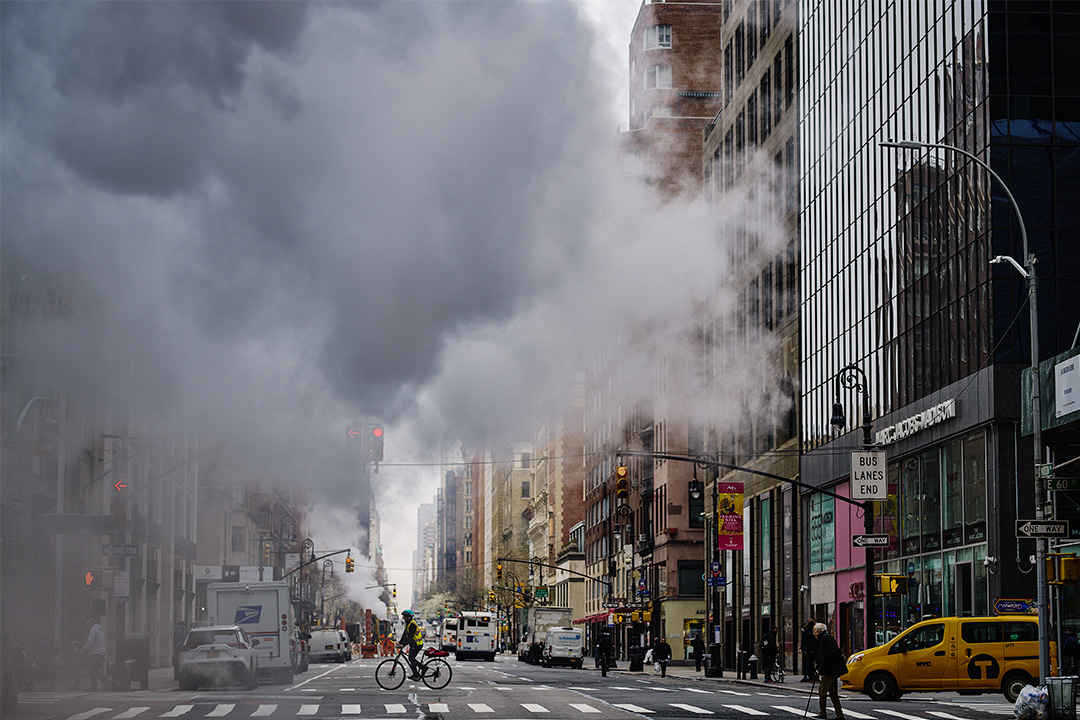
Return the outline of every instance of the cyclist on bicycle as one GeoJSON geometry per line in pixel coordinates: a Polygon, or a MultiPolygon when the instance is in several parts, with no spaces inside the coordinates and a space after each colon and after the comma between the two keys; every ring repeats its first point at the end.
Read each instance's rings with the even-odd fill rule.
{"type": "Polygon", "coordinates": [[[404,610],[402,613],[402,619],[404,623],[404,631],[398,643],[398,645],[409,645],[408,660],[413,674],[410,679],[414,681],[422,679],[416,659],[421,649],[423,640],[420,630],[411,610],[404,610]]]}

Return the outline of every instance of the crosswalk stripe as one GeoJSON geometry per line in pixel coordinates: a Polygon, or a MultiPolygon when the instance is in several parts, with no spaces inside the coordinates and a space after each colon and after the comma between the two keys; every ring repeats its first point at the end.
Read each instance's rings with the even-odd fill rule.
{"type": "Polygon", "coordinates": [[[344,688],[340,688],[339,692],[355,692],[357,688],[349,687],[342,687],[344,688]]]}
{"type": "Polygon", "coordinates": [[[356,715],[361,714],[361,706],[358,704],[343,704],[341,713],[344,715],[356,715]]]}
{"type": "Polygon", "coordinates": [[[143,706],[139,707],[133,707],[113,717],[113,720],[128,720],[150,709],[148,706],[143,706]]]}
{"type": "Polygon", "coordinates": [[[435,712],[448,713],[449,709],[448,704],[444,703],[429,703],[429,712],[435,712]]]}
{"type": "MultiPolygon", "coordinates": [[[[253,713],[251,717],[261,717],[268,716],[274,713],[278,707],[277,704],[260,704],[253,713]]],[[[318,708],[317,704],[315,707],[318,708]]]]}
{"type": "Polygon", "coordinates": [[[487,713],[494,712],[492,708],[486,704],[480,703],[468,703],[469,707],[475,712],[480,713],[487,713]]]}
{"type": "Polygon", "coordinates": [[[755,716],[767,716],[767,713],[755,709],[740,705],[726,704],[724,707],[755,716]]]}
{"type": "Polygon", "coordinates": [[[614,707],[633,712],[644,714],[654,714],[654,711],[635,705],[627,703],[613,704],[614,707]]]}
{"type": "Polygon", "coordinates": [[[713,691],[704,690],[696,688],[685,687],[681,687],[680,690],[697,693],[704,694],[713,694],[713,691]]]}
{"type": "Polygon", "coordinates": [[[600,713],[600,710],[591,706],[587,704],[581,703],[569,703],[570,707],[572,707],[578,710],[583,713],[600,713]]]}
{"type": "Polygon", "coordinates": [[[945,712],[937,711],[933,711],[927,710],[927,714],[947,720],[963,720],[963,719],[945,712]]]}
{"type": "Polygon", "coordinates": [[[313,715],[317,714],[320,706],[317,704],[302,704],[299,708],[296,714],[299,716],[304,716],[313,715]]]}
{"type": "Polygon", "coordinates": [[[669,703],[670,706],[698,714],[707,714],[711,715],[716,714],[711,711],[693,705],[678,703],[669,703]]]}
{"type": "Polygon", "coordinates": [[[110,711],[113,708],[108,708],[98,707],[72,716],[67,720],[84,720],[98,714],[110,711]]]}
{"type": "Polygon", "coordinates": [[[750,697],[751,693],[742,692],[738,691],[730,690],[719,690],[721,693],[739,696],[750,697]]]}
{"type": "Polygon", "coordinates": [[[219,704],[205,717],[222,717],[229,714],[235,707],[235,704],[219,704]]]}
{"type": "Polygon", "coordinates": [[[903,720],[921,720],[920,718],[893,710],[882,709],[878,709],[877,712],[889,715],[900,718],[903,720]]]}
{"type": "Polygon", "coordinates": [[[550,712],[547,708],[541,705],[532,703],[521,703],[521,706],[527,710],[534,713],[546,713],[550,712]]]}
{"type": "Polygon", "coordinates": [[[803,717],[807,717],[807,711],[803,708],[798,708],[787,706],[773,705],[772,708],[780,710],[796,715],[803,717]]]}
{"type": "Polygon", "coordinates": [[[844,709],[845,716],[849,716],[857,720],[876,720],[875,716],[867,715],[858,712],[844,709]]]}
{"type": "Polygon", "coordinates": [[[406,710],[405,706],[401,704],[386,704],[385,706],[387,714],[404,714],[406,710]]]}
{"type": "MultiPolygon", "coordinates": [[[[160,717],[177,717],[187,713],[193,709],[194,705],[175,705],[172,710],[161,715],[160,717]]],[[[73,717],[68,720],[75,720],[73,717]]]]}

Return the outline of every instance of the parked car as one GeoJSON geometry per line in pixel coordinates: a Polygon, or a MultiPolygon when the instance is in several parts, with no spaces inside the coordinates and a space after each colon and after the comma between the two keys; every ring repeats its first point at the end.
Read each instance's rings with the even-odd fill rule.
{"type": "Polygon", "coordinates": [[[190,630],[179,652],[179,684],[181,690],[194,690],[203,685],[222,685],[239,682],[247,691],[258,687],[258,658],[255,648],[260,641],[251,639],[241,627],[233,625],[203,627],[190,630]]]}
{"type": "Polygon", "coordinates": [[[309,658],[311,662],[336,662],[341,663],[345,662],[346,652],[344,643],[337,629],[322,629],[311,631],[309,658]]]}

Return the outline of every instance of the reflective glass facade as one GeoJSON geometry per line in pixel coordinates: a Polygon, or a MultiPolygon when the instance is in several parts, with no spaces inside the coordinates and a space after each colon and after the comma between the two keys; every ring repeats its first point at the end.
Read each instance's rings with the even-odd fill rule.
{"type": "MultiPolygon", "coordinates": [[[[977,370],[989,352],[987,177],[957,155],[936,157],[879,147],[886,139],[910,139],[954,145],[985,158],[988,150],[988,89],[985,75],[987,20],[985,2],[970,0],[950,3],[860,3],[841,13],[830,3],[805,3],[798,47],[802,72],[800,127],[802,234],[803,439],[808,449],[828,442],[836,374],[853,362],[867,373],[873,417],[883,415],[977,370]]],[[[854,396],[846,398],[848,418],[859,416],[854,396]]]]}

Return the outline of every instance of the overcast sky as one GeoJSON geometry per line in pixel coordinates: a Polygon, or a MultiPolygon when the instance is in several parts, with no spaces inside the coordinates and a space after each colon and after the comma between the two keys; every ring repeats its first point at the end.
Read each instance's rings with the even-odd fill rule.
{"type": "MultiPolygon", "coordinates": [[[[625,122],[627,47],[638,1],[538,2],[2,2],[0,74],[0,232],[4,274],[37,277],[74,292],[72,314],[36,340],[51,360],[40,369],[80,374],[108,388],[120,358],[136,356],[150,371],[162,407],[197,419],[207,438],[226,439],[262,457],[296,460],[313,439],[341,438],[348,423],[368,420],[387,424],[386,466],[379,474],[386,560],[401,595],[409,586],[417,504],[430,501],[439,477],[438,467],[390,467],[399,462],[436,462],[444,440],[510,430],[508,439],[530,439],[542,404],[564,391],[569,354],[628,319],[657,319],[676,332],[672,316],[689,314],[688,296],[704,278],[713,238],[692,206],[657,211],[648,199],[618,184],[607,153],[618,124],[625,122]]],[[[348,488],[315,480],[312,501],[340,504],[348,488]]]]}

